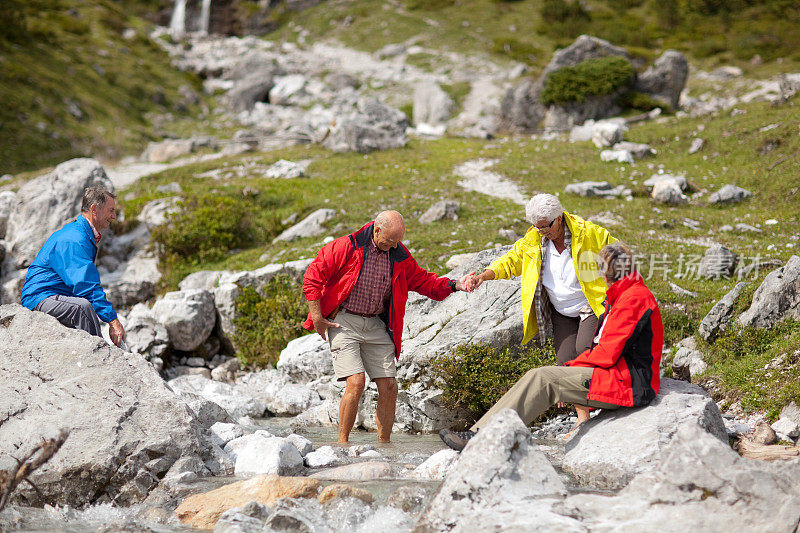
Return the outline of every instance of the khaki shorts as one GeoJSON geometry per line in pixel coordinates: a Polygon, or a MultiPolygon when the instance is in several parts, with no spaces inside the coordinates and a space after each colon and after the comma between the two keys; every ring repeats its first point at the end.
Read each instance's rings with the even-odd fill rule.
{"type": "Polygon", "coordinates": [[[335,320],[341,327],[327,329],[332,356],[334,369],[337,380],[344,380],[351,375],[366,372],[371,380],[379,378],[396,376],[395,352],[395,346],[386,329],[384,322],[376,316],[368,318],[352,314],[343,309],[336,315],[335,320]]]}

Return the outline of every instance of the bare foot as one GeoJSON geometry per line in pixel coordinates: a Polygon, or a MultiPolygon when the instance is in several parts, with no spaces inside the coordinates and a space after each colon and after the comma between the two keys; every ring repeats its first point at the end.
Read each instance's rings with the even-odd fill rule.
{"type": "Polygon", "coordinates": [[[566,441],[570,440],[574,435],[574,434],[579,427],[583,423],[579,421],[564,437],[566,441]]]}

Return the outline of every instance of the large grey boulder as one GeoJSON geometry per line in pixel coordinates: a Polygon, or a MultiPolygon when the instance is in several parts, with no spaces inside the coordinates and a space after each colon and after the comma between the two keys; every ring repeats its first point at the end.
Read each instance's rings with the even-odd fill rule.
{"type": "Polygon", "coordinates": [[[671,180],[665,179],[657,182],[653,187],[651,195],[654,200],[660,203],[672,205],[682,205],[688,203],[688,198],[682,191],[679,182],[676,180],[671,180]]]}
{"type": "Polygon", "coordinates": [[[501,102],[500,114],[503,127],[512,131],[523,132],[532,131],[538,128],[545,115],[547,108],[538,101],[542,89],[541,84],[531,78],[527,78],[520,83],[507,90],[501,102]]]}
{"type": "Polygon", "coordinates": [[[33,260],[41,247],[49,236],[80,213],[82,199],[85,188],[93,186],[101,186],[113,192],[113,186],[100,163],[93,159],[79,158],[59,164],[52,172],[29,181],[22,186],[17,193],[16,204],[7,220],[6,239],[10,245],[10,252],[15,258],[15,267],[20,268],[27,267],[33,260]]]}
{"type": "Polygon", "coordinates": [[[553,497],[560,498],[566,494],[566,489],[558,474],[533,440],[530,431],[514,411],[507,409],[500,412],[470,441],[448,473],[438,491],[420,517],[413,531],[426,532],[453,530],[462,531],[493,530],[498,523],[511,530],[518,526],[520,506],[526,511],[539,507],[542,514],[528,515],[527,522],[531,525],[534,515],[537,528],[564,526],[569,530],[575,520],[550,515],[549,510],[553,497]]]}
{"type": "Polygon", "coordinates": [[[267,410],[274,413],[278,410],[276,406],[281,400],[279,396],[283,388],[292,383],[284,372],[274,369],[266,369],[256,372],[248,373],[236,380],[233,386],[240,394],[253,398],[265,406],[267,410]]]}
{"type": "MultiPolygon", "coordinates": [[[[442,399],[443,391],[437,388],[425,388],[422,383],[414,383],[406,389],[400,390],[398,394],[394,427],[398,430],[411,433],[423,432],[428,433],[464,424],[464,421],[471,418],[472,414],[463,409],[453,410],[444,406],[442,399]]],[[[356,423],[360,427],[370,430],[377,430],[375,415],[377,403],[377,391],[371,388],[366,390],[358,409],[356,423]]],[[[338,421],[338,413],[332,413],[334,419],[338,421]]]]}
{"type": "Polygon", "coordinates": [[[614,489],[623,487],[638,474],[655,470],[659,465],[660,452],[667,446],[681,426],[689,424],[699,426],[722,442],[727,443],[727,435],[720,411],[715,402],[699,387],[683,381],[662,378],[660,392],[649,406],[635,409],[628,408],[606,411],[579,426],[571,440],[567,443],[563,466],[564,470],[572,475],[583,485],[601,489],[614,489]]]}
{"type": "Polygon", "coordinates": [[[614,187],[606,181],[599,182],[595,181],[586,181],[582,182],[569,184],[565,186],[564,193],[573,194],[587,198],[592,198],[596,197],[603,198],[614,198],[622,196],[629,196],[632,192],[622,185],[614,187]]]}
{"type": "Polygon", "coordinates": [[[232,385],[212,380],[199,375],[183,375],[169,381],[169,386],[178,394],[190,393],[215,403],[224,409],[234,421],[246,416],[259,417],[264,414],[265,406],[258,400],[243,393],[232,385]]]}
{"type": "Polygon", "coordinates": [[[16,304],[0,307],[0,394],[0,453],[19,456],[18,444],[27,448],[59,428],[67,428],[70,434],[61,450],[43,467],[30,477],[42,494],[23,487],[17,497],[31,505],[56,504],[77,507],[104,502],[126,505],[143,500],[180,458],[198,458],[201,452],[200,427],[185,403],[169,389],[152,366],[139,355],[128,353],[82,331],[66,328],[44,313],[32,312],[16,304]]]}
{"type": "Polygon", "coordinates": [[[274,85],[274,69],[263,69],[249,75],[241,80],[236,81],[234,86],[226,95],[226,99],[230,108],[236,113],[252,109],[257,102],[264,102],[268,101],[268,96],[274,85]]]}
{"type": "MultiPolygon", "coordinates": [[[[583,123],[588,119],[600,119],[616,115],[621,110],[615,101],[623,89],[612,94],[587,97],[584,102],[568,102],[564,104],[549,106],[544,117],[544,125],[546,129],[562,131],[568,131],[573,127],[583,123]]],[[[545,68],[540,79],[537,83],[544,87],[550,74],[565,67],[571,67],[587,60],[611,56],[618,56],[630,60],[629,54],[625,49],[615,46],[604,40],[586,35],[581,35],[569,46],[555,52],[550,62],[545,68]]]]}
{"type": "Polygon", "coordinates": [[[165,223],[169,220],[170,215],[180,212],[180,208],[178,204],[181,199],[178,197],[169,197],[150,201],[143,207],[137,219],[144,224],[148,230],[165,223]]]}
{"type": "MultiPolygon", "coordinates": [[[[6,234],[6,230],[8,219],[13,208],[16,203],[16,193],[9,191],[0,191],[0,239],[4,239],[6,234]]],[[[0,257],[0,262],[3,260],[0,257]]]]}
{"type": "Polygon", "coordinates": [[[298,450],[288,439],[272,436],[267,431],[260,430],[251,435],[247,435],[231,440],[225,445],[224,450],[235,462],[235,474],[274,474],[284,476],[296,474],[303,468],[303,458],[298,450]]]}
{"type": "Polygon", "coordinates": [[[717,191],[711,194],[708,200],[710,204],[729,204],[738,203],[753,196],[750,191],[731,184],[726,184],[717,191]]]}
{"type": "Polygon", "coordinates": [[[685,85],[689,71],[688,61],[684,55],[674,50],[667,50],[643,73],[638,75],[634,86],[634,90],[648,94],[654,99],[674,110],[678,109],[680,95],[685,85]]]}
{"type": "Polygon", "coordinates": [[[727,443],[716,438],[695,424],[687,424],[679,428],[674,437],[659,456],[653,471],[636,477],[628,486],[616,495],[579,494],[568,497],[558,510],[565,515],[578,517],[587,531],[796,531],[800,509],[800,461],[769,462],[745,459],[732,450],[727,443]]]}
{"type": "Polygon", "coordinates": [[[419,222],[423,224],[428,224],[445,219],[454,220],[459,219],[457,214],[460,208],[460,203],[453,200],[442,200],[432,205],[419,219],[419,222]]]}
{"type": "Polygon", "coordinates": [[[269,103],[276,105],[301,105],[305,91],[304,90],[308,81],[304,75],[300,74],[290,74],[285,76],[280,76],[275,78],[275,84],[269,91],[269,103]]]}
{"type": "Polygon", "coordinates": [[[149,360],[154,357],[163,358],[168,350],[169,336],[165,327],[155,319],[147,306],[143,304],[136,304],[123,322],[126,334],[126,344],[131,352],[141,354],[149,360]]]}
{"type": "Polygon", "coordinates": [[[586,60],[600,58],[610,56],[619,56],[627,59],[630,57],[627,51],[623,48],[613,45],[607,41],[588,35],[581,35],[570,45],[554,52],[552,59],[545,68],[543,72],[543,77],[561,68],[574,66],[586,60]]]}
{"type": "Polygon", "coordinates": [[[754,294],[750,308],[739,316],[740,325],[768,328],[780,321],[786,319],[800,319],[800,257],[792,255],[784,266],[769,273],[754,294]]]}
{"type": "Polygon", "coordinates": [[[712,342],[722,333],[727,329],[728,324],[732,318],[734,307],[742,291],[749,284],[746,282],[739,282],[721,299],[716,303],[703,319],[698,328],[699,334],[705,341],[712,342]]]}
{"type": "Polygon", "coordinates": [[[325,147],[336,152],[354,151],[365,153],[377,150],[383,150],[404,147],[407,141],[405,132],[409,124],[408,119],[404,113],[398,110],[382,104],[375,99],[359,100],[357,110],[344,117],[340,118],[332,128],[323,143],[325,147]]]}
{"type": "Polygon", "coordinates": [[[303,336],[289,342],[281,352],[276,367],[296,382],[307,382],[316,379],[333,375],[333,369],[332,358],[328,342],[317,334],[303,336]]]}
{"type": "Polygon", "coordinates": [[[413,121],[415,125],[426,124],[434,126],[444,124],[449,119],[454,107],[454,100],[434,81],[430,80],[426,80],[415,84],[413,106],[413,121]]]}
{"type": "Polygon", "coordinates": [[[310,214],[301,221],[293,226],[285,230],[273,239],[273,243],[281,241],[290,241],[302,238],[316,236],[324,233],[327,229],[322,225],[337,215],[334,209],[323,208],[315,211],[310,214]]]}
{"type": "Polygon", "coordinates": [[[707,370],[707,365],[703,359],[703,353],[697,349],[697,344],[694,337],[689,337],[680,341],[677,345],[677,349],[672,364],[673,376],[677,378],[690,381],[692,376],[696,376],[707,370]]]}
{"type": "Polygon", "coordinates": [[[708,248],[700,262],[698,269],[698,275],[702,277],[715,278],[728,277],[732,275],[738,262],[738,255],[732,252],[724,246],[717,243],[708,248]]]}
{"type": "MultiPolygon", "coordinates": [[[[402,353],[399,360],[398,375],[400,379],[415,380],[424,374],[430,360],[447,353],[460,344],[469,343],[484,343],[500,348],[519,345],[522,339],[521,300],[521,282],[517,278],[506,280],[497,280],[482,284],[474,293],[460,292],[454,293],[439,303],[414,293],[409,295],[404,323],[402,353]]],[[[465,274],[487,267],[493,260],[508,251],[510,246],[480,252],[467,262],[447,274],[450,279],[458,279],[465,274]]]]}
{"type": "Polygon", "coordinates": [[[158,267],[158,260],[149,252],[142,250],[111,273],[102,275],[101,279],[108,299],[115,309],[128,308],[134,304],[148,300],[155,296],[156,288],[162,277],[158,267]]]}
{"type": "Polygon", "coordinates": [[[169,292],[161,299],[155,302],[152,309],[152,314],[168,331],[171,343],[174,348],[184,351],[192,351],[202,344],[210,334],[213,329],[216,318],[213,295],[208,291],[197,289],[169,292]]]}

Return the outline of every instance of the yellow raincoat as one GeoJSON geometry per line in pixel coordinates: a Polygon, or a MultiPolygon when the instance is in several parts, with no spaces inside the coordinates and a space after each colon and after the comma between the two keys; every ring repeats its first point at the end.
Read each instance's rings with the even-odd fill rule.
{"type": "MultiPolygon", "coordinates": [[[[582,290],[597,317],[603,312],[603,302],[606,296],[606,284],[596,265],[596,261],[599,252],[605,245],[616,241],[605,228],[564,211],[564,219],[571,234],[571,251],[576,273],[582,290]]],[[[526,343],[538,333],[536,314],[532,306],[541,270],[541,247],[542,235],[533,225],[522,238],[517,241],[509,252],[491,263],[489,267],[495,274],[495,279],[506,279],[516,276],[522,276],[522,307],[524,330],[522,344],[526,343]]]]}

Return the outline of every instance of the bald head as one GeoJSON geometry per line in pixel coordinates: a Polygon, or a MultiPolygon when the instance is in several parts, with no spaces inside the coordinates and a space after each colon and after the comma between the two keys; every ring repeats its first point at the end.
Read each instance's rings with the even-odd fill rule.
{"type": "Polygon", "coordinates": [[[405,232],[405,227],[403,217],[399,212],[390,210],[379,213],[376,217],[374,223],[374,231],[373,238],[376,245],[380,250],[387,251],[396,247],[403,237],[405,232]]]}

